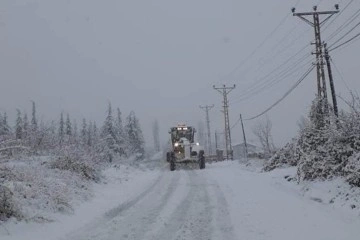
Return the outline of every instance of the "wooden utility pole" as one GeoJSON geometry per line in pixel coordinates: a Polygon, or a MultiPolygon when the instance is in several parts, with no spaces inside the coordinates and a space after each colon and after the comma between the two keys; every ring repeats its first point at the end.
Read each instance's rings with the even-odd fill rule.
{"type": "Polygon", "coordinates": [[[247,162],[248,158],[248,150],[246,138],[244,127],[242,116],[240,113],[240,118],[241,122],[243,135],[245,150],[245,159],[247,162]]]}
{"type": "Polygon", "coordinates": [[[325,42],[324,46],[325,58],[327,66],[329,78],[330,85],[332,96],[333,105],[334,111],[335,116],[338,117],[338,109],[336,95],[334,83],[333,79],[332,70],[331,66],[329,53],[327,48],[327,44],[325,42]]]}
{"type": "Polygon", "coordinates": [[[212,149],[211,136],[210,123],[209,110],[210,110],[215,106],[213,105],[210,106],[208,105],[204,106],[198,106],[205,111],[206,115],[207,131],[207,139],[208,137],[207,141],[208,153],[206,154],[211,155],[212,153],[212,149]]]}
{"type": "Polygon", "coordinates": [[[217,151],[218,149],[218,144],[217,131],[215,131],[215,147],[217,151]]]}
{"type": "Polygon", "coordinates": [[[295,13],[296,8],[292,8],[293,16],[296,16],[303,20],[307,23],[314,28],[315,36],[315,44],[314,42],[316,48],[315,52],[316,58],[317,73],[317,77],[318,97],[325,99],[325,112],[329,111],[328,110],[327,101],[327,94],[325,76],[324,68],[324,64],[322,48],[323,48],[321,38],[321,27],[330,17],[339,12],[339,5],[337,4],[335,5],[336,11],[327,11],[317,12],[317,6],[313,6],[313,11],[311,12],[295,13]],[[320,21],[320,15],[325,15],[326,17],[324,20],[320,21]],[[306,18],[308,16],[313,16],[313,22],[306,18]]]}
{"type": "Polygon", "coordinates": [[[231,136],[229,118],[229,112],[228,107],[229,109],[228,97],[227,97],[230,92],[236,87],[235,84],[231,87],[227,87],[226,85],[223,85],[223,87],[215,87],[215,85],[212,87],[216,90],[223,95],[223,109],[225,125],[224,134],[225,132],[225,145],[226,155],[227,159],[229,159],[233,160],[233,152],[231,142],[231,136]]]}

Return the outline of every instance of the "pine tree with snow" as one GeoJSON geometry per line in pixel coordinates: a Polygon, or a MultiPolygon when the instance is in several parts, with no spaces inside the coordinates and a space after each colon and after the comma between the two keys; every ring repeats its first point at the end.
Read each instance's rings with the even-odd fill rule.
{"type": "Polygon", "coordinates": [[[0,136],[2,136],[9,135],[11,132],[10,126],[8,124],[6,111],[1,119],[1,116],[0,118],[0,122],[1,120],[0,127],[0,136]]]}
{"type": "Polygon", "coordinates": [[[60,145],[63,144],[64,140],[65,126],[64,126],[65,124],[64,123],[63,112],[61,112],[59,124],[59,128],[58,133],[59,141],[60,145]]]}
{"type": "Polygon", "coordinates": [[[73,128],[72,133],[72,137],[73,143],[77,145],[78,143],[78,136],[79,138],[78,133],[77,121],[75,120],[73,120],[73,125],[72,123],[73,128]]]}
{"type": "Polygon", "coordinates": [[[30,131],[29,127],[29,123],[28,118],[26,113],[24,113],[23,122],[23,126],[24,138],[28,138],[29,134],[29,129],[30,131]]]}
{"type": "Polygon", "coordinates": [[[93,124],[90,120],[87,131],[87,145],[89,146],[93,146],[93,124]]]}
{"type": "Polygon", "coordinates": [[[67,136],[71,136],[72,134],[72,127],[69,114],[67,114],[66,121],[66,125],[65,123],[66,127],[66,131],[65,132],[67,136]]]}
{"type": "Polygon", "coordinates": [[[87,123],[85,118],[83,118],[81,131],[80,133],[81,143],[84,145],[88,144],[87,143],[87,132],[88,128],[87,127],[87,123]]]}
{"type": "Polygon", "coordinates": [[[103,153],[105,154],[105,158],[110,162],[112,162],[115,154],[116,152],[117,146],[115,133],[113,116],[112,115],[112,108],[110,102],[108,105],[107,115],[101,132],[101,140],[103,148],[103,153]]]}
{"type": "Polygon", "coordinates": [[[36,106],[34,101],[32,101],[32,113],[31,126],[31,130],[34,132],[36,132],[38,128],[38,125],[36,115],[36,106]]]}
{"type": "Polygon", "coordinates": [[[15,137],[17,140],[21,140],[23,137],[23,121],[21,116],[21,112],[18,108],[17,111],[17,115],[15,129],[15,137]]]}
{"type": "Polygon", "coordinates": [[[0,136],[6,135],[5,134],[5,127],[3,123],[3,117],[1,113],[0,114],[0,136]]]}
{"type": "Polygon", "coordinates": [[[134,112],[132,111],[127,118],[127,122],[125,128],[127,134],[128,142],[129,146],[128,147],[129,155],[136,155],[137,159],[142,159],[146,156],[144,156],[145,152],[145,143],[142,131],[138,120],[136,117],[134,112]]]}
{"type": "Polygon", "coordinates": [[[117,114],[116,116],[114,129],[116,138],[117,146],[116,150],[115,150],[120,156],[125,156],[126,148],[126,136],[125,136],[123,124],[122,119],[121,112],[119,108],[117,108],[117,114]]]}

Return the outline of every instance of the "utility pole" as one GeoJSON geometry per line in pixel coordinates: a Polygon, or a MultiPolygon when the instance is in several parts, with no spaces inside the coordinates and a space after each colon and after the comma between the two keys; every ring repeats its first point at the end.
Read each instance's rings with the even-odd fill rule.
{"type": "Polygon", "coordinates": [[[241,122],[243,135],[245,150],[245,159],[247,162],[248,158],[248,150],[246,138],[244,127],[243,122],[242,116],[240,113],[240,118],[241,122]]]}
{"type": "Polygon", "coordinates": [[[210,106],[208,105],[204,106],[198,106],[205,111],[206,115],[207,131],[207,136],[208,140],[207,138],[208,148],[208,155],[211,155],[212,154],[212,150],[211,137],[210,125],[209,110],[210,110],[215,106],[213,105],[210,106]]]}
{"type": "Polygon", "coordinates": [[[324,45],[325,58],[327,66],[329,78],[330,85],[332,96],[333,105],[334,111],[335,116],[338,117],[338,112],[337,101],[336,96],[334,83],[333,79],[332,70],[330,62],[330,58],[326,42],[324,45]]]}
{"type": "Polygon", "coordinates": [[[217,151],[218,149],[218,142],[217,131],[215,131],[215,147],[217,151]]]}
{"type": "Polygon", "coordinates": [[[231,87],[226,87],[228,86],[224,85],[221,87],[215,87],[215,85],[212,87],[216,90],[221,94],[223,95],[223,110],[225,123],[225,127],[224,131],[225,135],[225,141],[226,155],[227,159],[229,159],[233,160],[233,154],[231,142],[231,136],[229,118],[229,112],[228,107],[229,109],[228,97],[227,97],[230,92],[236,87],[235,84],[231,87]]]}
{"type": "Polygon", "coordinates": [[[314,28],[315,36],[315,45],[316,49],[315,53],[316,57],[317,76],[318,97],[325,100],[325,112],[329,111],[328,110],[327,101],[327,94],[325,76],[324,67],[324,63],[322,50],[321,31],[321,27],[330,17],[339,12],[339,5],[335,4],[336,11],[327,11],[317,12],[317,6],[313,6],[313,11],[311,12],[296,13],[293,7],[292,10],[293,16],[296,16],[303,20],[307,23],[314,28]],[[320,21],[320,15],[326,15],[326,18],[324,20],[320,21]],[[313,22],[306,18],[308,16],[313,16],[313,22]]]}

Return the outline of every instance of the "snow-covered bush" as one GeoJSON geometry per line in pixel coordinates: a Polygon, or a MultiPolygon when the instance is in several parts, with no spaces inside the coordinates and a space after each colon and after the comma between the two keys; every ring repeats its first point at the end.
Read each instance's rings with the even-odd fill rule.
{"type": "Polygon", "coordinates": [[[339,115],[339,117],[335,117],[332,113],[331,105],[327,114],[323,102],[318,99],[314,101],[310,111],[308,120],[302,122],[298,137],[283,148],[279,150],[265,166],[263,170],[269,171],[282,166],[297,166],[297,176],[299,180],[330,179],[336,177],[345,177],[351,185],[360,186],[360,103],[359,99],[353,97],[353,102],[348,105],[352,107],[349,112],[342,111],[339,115]]]}
{"type": "Polygon", "coordinates": [[[82,161],[74,156],[61,156],[63,157],[59,157],[55,160],[50,163],[50,168],[57,168],[55,169],[70,171],[77,174],[83,178],[87,180],[98,181],[99,179],[99,172],[92,166],[88,163],[84,161],[82,161]]]}
{"type": "Polygon", "coordinates": [[[360,153],[357,153],[357,154],[350,157],[348,162],[344,169],[344,173],[346,177],[347,182],[350,184],[355,186],[360,187],[360,153]]]}
{"type": "Polygon", "coordinates": [[[288,143],[274,154],[269,161],[266,162],[264,167],[264,171],[270,171],[276,168],[282,167],[285,166],[295,166],[298,164],[299,158],[299,154],[296,152],[298,151],[297,146],[297,139],[293,139],[292,142],[288,143]]]}
{"type": "Polygon", "coordinates": [[[16,209],[14,204],[13,195],[9,188],[0,184],[0,222],[12,217],[20,218],[20,214],[19,213],[16,209]]]}
{"type": "Polygon", "coordinates": [[[82,124],[79,130],[75,119],[71,121],[69,113],[61,112],[57,121],[38,121],[35,103],[32,101],[32,111],[29,119],[26,112],[17,110],[16,120],[13,129],[9,126],[6,113],[0,113],[0,194],[4,194],[0,199],[0,218],[7,218],[11,216],[20,217],[27,219],[45,219],[43,212],[71,212],[73,204],[78,199],[88,198],[89,194],[89,185],[100,180],[100,172],[113,164],[119,164],[125,158],[135,163],[137,159],[143,159],[145,155],[145,145],[139,121],[133,112],[130,113],[125,126],[123,125],[121,112],[118,108],[114,118],[110,102],[103,126],[98,129],[96,122],[83,119],[82,124]]]}
{"type": "Polygon", "coordinates": [[[3,163],[1,168],[5,169],[8,173],[2,181],[2,185],[6,187],[12,194],[12,203],[16,210],[16,216],[20,216],[24,219],[41,220],[48,219],[47,214],[53,212],[73,213],[73,205],[82,200],[87,199],[90,195],[89,190],[90,182],[78,175],[70,171],[66,171],[54,168],[52,169],[48,167],[54,159],[46,158],[31,158],[3,163]]]}

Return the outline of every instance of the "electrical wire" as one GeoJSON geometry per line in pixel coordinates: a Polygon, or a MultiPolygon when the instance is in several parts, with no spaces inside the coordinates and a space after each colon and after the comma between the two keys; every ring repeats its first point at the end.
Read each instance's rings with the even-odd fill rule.
{"type": "Polygon", "coordinates": [[[272,109],[283,100],[304,80],[311,72],[315,67],[315,65],[312,66],[307,70],[297,82],[285,93],[282,97],[269,107],[265,110],[259,114],[253,117],[244,120],[249,121],[255,119],[265,114],[272,109]]]}
{"type": "Polygon", "coordinates": [[[265,90],[269,90],[270,89],[277,84],[286,79],[290,76],[294,75],[294,72],[296,72],[303,68],[304,67],[310,65],[312,65],[312,59],[304,64],[299,66],[295,69],[289,69],[286,74],[278,78],[275,78],[273,81],[259,89],[251,93],[251,96],[250,93],[243,96],[241,96],[243,97],[232,102],[230,103],[233,104],[244,101],[250,99],[254,97],[265,90]]]}
{"type": "MultiPolygon", "coordinates": [[[[331,26],[332,22],[333,24],[335,20],[342,15],[343,12],[347,10],[346,9],[356,0],[349,0],[348,4],[334,17],[332,21],[330,21],[327,25],[323,27],[322,31],[326,31],[326,28],[327,30],[329,26],[331,26]]],[[[344,1],[342,0],[339,4],[340,4],[344,1]]]]}
{"type": "MultiPolygon", "coordinates": [[[[265,66],[269,64],[267,63],[273,62],[273,60],[280,56],[283,53],[291,47],[294,46],[295,42],[296,42],[302,38],[305,34],[305,33],[309,31],[311,29],[307,29],[307,30],[303,32],[287,45],[282,47],[282,48],[275,53],[275,55],[271,55],[265,59],[260,59],[264,61],[264,63],[260,64],[256,70],[254,70],[254,72],[258,72],[265,66]]],[[[248,69],[243,72],[242,71],[242,76],[244,76],[254,67],[249,67],[248,69]]],[[[288,34],[287,34],[276,46],[276,47],[286,38],[288,34]]],[[[308,47],[310,45],[306,45],[304,48],[308,47]]],[[[293,28],[294,29],[297,27],[293,28]]],[[[302,48],[301,50],[303,50],[302,48]]]]}
{"type": "Polygon", "coordinates": [[[235,124],[234,123],[230,129],[232,130],[241,120],[241,118],[238,118],[238,119],[235,124]]]}
{"type": "Polygon", "coordinates": [[[341,37],[330,45],[329,48],[330,48],[335,45],[335,44],[339,42],[343,39],[355,29],[359,26],[360,26],[360,22],[359,21],[356,25],[347,32],[341,37]]]}
{"type": "Polygon", "coordinates": [[[302,65],[300,65],[303,61],[308,59],[308,57],[306,57],[295,63],[291,66],[284,70],[278,74],[269,78],[269,80],[260,85],[255,88],[249,90],[242,93],[240,98],[234,99],[237,100],[231,103],[235,103],[240,102],[246,100],[255,96],[265,90],[269,89],[279,83],[299,70],[306,66],[313,61],[311,60],[302,65]]]}
{"type": "MultiPolygon", "coordinates": [[[[291,14],[286,14],[277,25],[265,38],[252,52],[231,71],[224,77],[219,81],[223,81],[225,79],[230,77],[231,76],[238,70],[246,64],[258,51],[277,31],[280,27],[284,24],[291,14]]],[[[295,2],[295,7],[299,4],[300,0],[297,0],[296,4],[295,2]]],[[[228,79],[228,80],[226,82],[230,80],[228,79]]]]}
{"type": "Polygon", "coordinates": [[[288,64],[294,58],[306,49],[309,45],[307,45],[301,49],[281,64],[274,69],[269,73],[262,77],[258,81],[253,84],[247,89],[240,93],[239,95],[247,95],[250,93],[248,92],[257,91],[258,87],[262,88],[265,83],[265,86],[267,81],[270,77],[270,82],[272,82],[274,78],[276,79],[280,78],[285,75],[290,71],[297,67],[300,63],[308,57],[312,55],[306,53],[306,55],[302,56],[299,60],[282,70],[281,69],[288,64]],[[277,71],[281,70],[280,71],[280,72],[277,71]]]}
{"type": "Polygon", "coordinates": [[[330,49],[329,48],[329,52],[333,51],[353,41],[354,40],[359,40],[357,39],[360,35],[360,33],[357,34],[351,38],[344,42],[330,49]]]}
{"type": "Polygon", "coordinates": [[[330,60],[332,63],[336,71],[340,77],[340,78],[349,92],[351,92],[351,90],[345,80],[343,76],[335,63],[331,57],[330,60]]]}
{"type": "Polygon", "coordinates": [[[329,36],[326,40],[328,42],[330,41],[346,28],[348,26],[360,16],[360,9],[358,10],[349,18],[340,26],[331,34],[329,36]]]}

